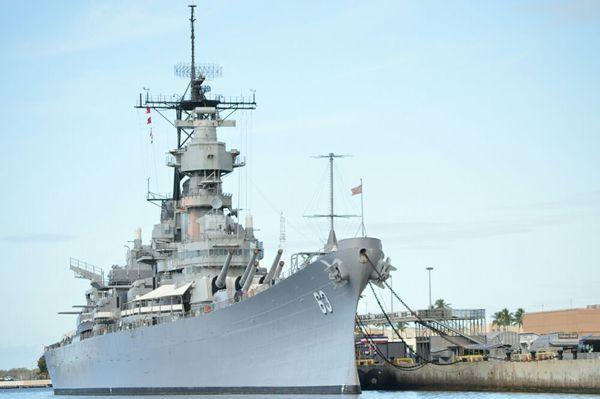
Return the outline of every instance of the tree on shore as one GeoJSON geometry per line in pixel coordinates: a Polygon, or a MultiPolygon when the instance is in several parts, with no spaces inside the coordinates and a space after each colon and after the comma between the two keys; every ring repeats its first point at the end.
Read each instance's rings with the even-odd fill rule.
{"type": "Polygon", "coordinates": [[[451,307],[451,304],[446,302],[444,299],[440,298],[441,299],[437,299],[434,304],[434,309],[446,309],[451,307]]]}
{"type": "Polygon", "coordinates": [[[398,322],[395,325],[396,330],[401,331],[399,332],[403,332],[405,331],[407,327],[407,323],[405,322],[400,322],[402,321],[398,322]]]}
{"type": "Polygon", "coordinates": [[[495,313],[494,312],[492,324],[502,328],[505,332],[508,328],[514,321],[514,315],[506,308],[505,308],[495,313]]]}
{"type": "Polygon", "coordinates": [[[48,372],[46,362],[44,355],[43,355],[38,359],[37,363],[38,369],[38,375],[42,378],[47,378],[48,374],[48,372]]]}
{"type": "Polygon", "coordinates": [[[514,313],[513,318],[513,324],[519,327],[519,329],[522,328],[523,324],[523,319],[525,312],[526,311],[522,308],[518,308],[514,313]]]}
{"type": "Polygon", "coordinates": [[[28,380],[35,379],[37,375],[37,369],[30,369],[21,367],[19,368],[14,368],[6,370],[0,370],[0,380],[9,377],[15,380],[28,380]]]}

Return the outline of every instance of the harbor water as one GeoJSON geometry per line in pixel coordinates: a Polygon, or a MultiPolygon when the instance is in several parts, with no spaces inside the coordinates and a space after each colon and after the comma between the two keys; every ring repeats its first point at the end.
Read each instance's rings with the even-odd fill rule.
{"type": "MultiPolygon", "coordinates": [[[[325,395],[274,395],[270,396],[260,395],[243,395],[229,396],[225,395],[211,396],[187,396],[183,395],[171,396],[143,396],[147,398],[164,399],[183,399],[187,398],[204,399],[256,399],[265,397],[277,399],[287,398],[288,399],[328,399],[353,397],[359,399],[461,399],[465,398],[470,399],[540,399],[544,398],[561,399],[584,398],[600,398],[600,395],[568,394],[532,393],[506,393],[484,392],[452,392],[410,391],[394,392],[372,391],[367,391],[358,396],[325,395]]],[[[0,390],[0,399],[55,399],[59,398],[72,399],[104,399],[108,396],[54,396],[51,389],[16,389],[14,390],[0,390]]],[[[116,398],[125,399],[139,399],[141,396],[119,396],[116,398]]]]}

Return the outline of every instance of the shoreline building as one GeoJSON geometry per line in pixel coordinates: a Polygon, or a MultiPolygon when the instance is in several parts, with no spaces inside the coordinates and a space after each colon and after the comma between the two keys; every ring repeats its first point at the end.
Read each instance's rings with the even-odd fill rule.
{"type": "Polygon", "coordinates": [[[600,336],[600,305],[589,305],[585,308],[580,308],[524,313],[522,331],[540,334],[546,334],[563,332],[576,333],[580,336],[589,335],[600,336]]]}

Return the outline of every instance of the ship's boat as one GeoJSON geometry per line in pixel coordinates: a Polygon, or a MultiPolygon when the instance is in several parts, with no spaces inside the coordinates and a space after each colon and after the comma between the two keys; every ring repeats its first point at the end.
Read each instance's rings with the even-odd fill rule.
{"type": "MultiPolygon", "coordinates": [[[[222,179],[244,164],[237,149],[229,149],[217,136],[217,129],[236,125],[230,117],[232,111],[256,108],[255,98],[226,99],[219,96],[210,97],[204,83],[208,75],[220,72],[217,67],[195,65],[192,51],[192,64],[178,66],[179,73],[189,73],[188,95],[176,98],[141,96],[137,107],[147,110],[173,110],[176,117],[177,148],[172,151],[168,164],[174,169],[173,194],[165,197],[150,195],[149,200],[156,201],[161,207],[160,222],[154,226],[150,242],[143,245],[141,231],[137,233],[124,265],[112,267],[109,272],[73,258],[70,266],[77,276],[90,280],[90,288],[85,294],[85,303],[78,312],[76,330],[46,348],[45,357],[55,393],[68,395],[165,394],[360,393],[360,387],[354,357],[354,321],[359,296],[370,280],[380,283],[388,277],[391,266],[384,258],[380,240],[368,237],[337,240],[333,227],[334,211],[330,211],[331,227],[327,244],[322,251],[294,254],[285,274],[282,250],[263,268],[263,245],[255,235],[251,216],[246,214],[244,226],[238,219],[238,210],[233,207],[232,196],[222,191],[222,179]]],[[[194,12],[191,7],[192,49],[194,12]]]]}

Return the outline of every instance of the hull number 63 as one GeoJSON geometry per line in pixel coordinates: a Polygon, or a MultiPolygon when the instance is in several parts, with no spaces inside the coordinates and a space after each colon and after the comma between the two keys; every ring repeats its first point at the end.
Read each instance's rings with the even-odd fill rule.
{"type": "Polygon", "coordinates": [[[313,292],[313,295],[322,313],[326,315],[333,312],[333,309],[331,304],[328,298],[325,293],[321,290],[313,292]]]}

